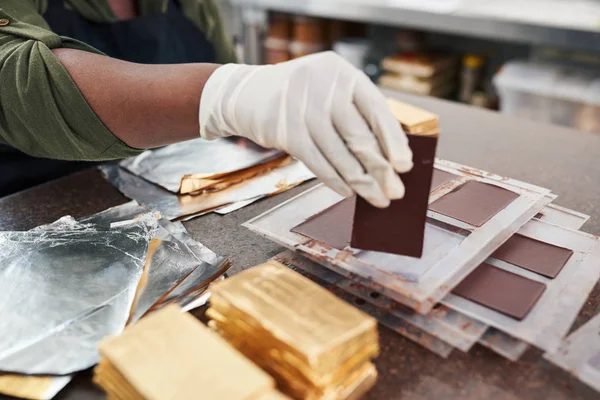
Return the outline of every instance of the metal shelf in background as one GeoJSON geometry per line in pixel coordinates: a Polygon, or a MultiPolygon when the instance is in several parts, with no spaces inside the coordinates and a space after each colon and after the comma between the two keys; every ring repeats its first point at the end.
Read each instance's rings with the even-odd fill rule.
{"type": "Polygon", "coordinates": [[[577,50],[600,51],[600,1],[590,0],[231,0],[246,13],[254,14],[269,11],[275,11],[388,25],[522,43],[534,45],[548,45],[577,50]]]}

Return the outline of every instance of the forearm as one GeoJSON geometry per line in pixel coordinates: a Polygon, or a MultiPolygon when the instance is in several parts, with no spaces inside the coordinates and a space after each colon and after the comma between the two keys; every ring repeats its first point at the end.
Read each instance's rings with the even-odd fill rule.
{"type": "Polygon", "coordinates": [[[70,49],[54,49],[52,51],[66,69],[93,110],[111,132],[122,141],[134,148],[153,148],[198,137],[199,129],[198,111],[201,93],[206,82],[212,73],[220,65],[212,64],[147,65],[131,63],[96,54],[70,49]]]}

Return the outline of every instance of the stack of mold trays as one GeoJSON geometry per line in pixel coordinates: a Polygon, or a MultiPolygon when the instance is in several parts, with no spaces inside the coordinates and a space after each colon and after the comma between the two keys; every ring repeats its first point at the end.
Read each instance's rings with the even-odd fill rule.
{"type": "Polygon", "coordinates": [[[386,325],[443,357],[447,357],[454,349],[467,352],[478,342],[510,360],[517,361],[530,345],[551,353],[558,348],[600,276],[600,246],[598,237],[577,230],[590,218],[586,215],[551,204],[557,198],[549,190],[477,169],[442,160],[436,160],[430,195],[422,258],[416,258],[357,249],[349,247],[354,216],[354,198],[344,199],[323,185],[316,186],[244,224],[249,229],[294,251],[279,255],[278,261],[306,271],[338,292],[340,288],[351,298],[360,299],[356,305],[386,325]]]}

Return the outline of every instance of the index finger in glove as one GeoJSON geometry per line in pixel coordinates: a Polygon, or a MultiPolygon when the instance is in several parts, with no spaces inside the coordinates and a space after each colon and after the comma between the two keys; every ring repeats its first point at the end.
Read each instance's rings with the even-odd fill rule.
{"type": "Polygon", "coordinates": [[[354,102],[357,108],[369,125],[373,133],[377,138],[382,150],[396,171],[400,173],[408,172],[412,167],[412,152],[409,147],[407,138],[400,125],[389,109],[383,95],[364,73],[360,72],[356,84],[354,92],[354,102]]]}

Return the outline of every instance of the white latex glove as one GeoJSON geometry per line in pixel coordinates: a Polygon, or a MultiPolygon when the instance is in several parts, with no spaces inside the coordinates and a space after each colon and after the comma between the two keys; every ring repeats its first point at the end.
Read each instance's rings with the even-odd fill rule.
{"type": "Polygon", "coordinates": [[[409,171],[412,167],[412,154],[400,125],[389,110],[383,95],[365,74],[333,52],[324,52],[276,65],[258,66],[230,64],[218,68],[207,81],[200,102],[200,136],[209,140],[233,135],[245,137],[264,147],[280,149],[302,161],[321,181],[346,198],[355,192],[377,207],[387,207],[392,199],[404,197],[405,189],[397,174],[409,171]]]}

